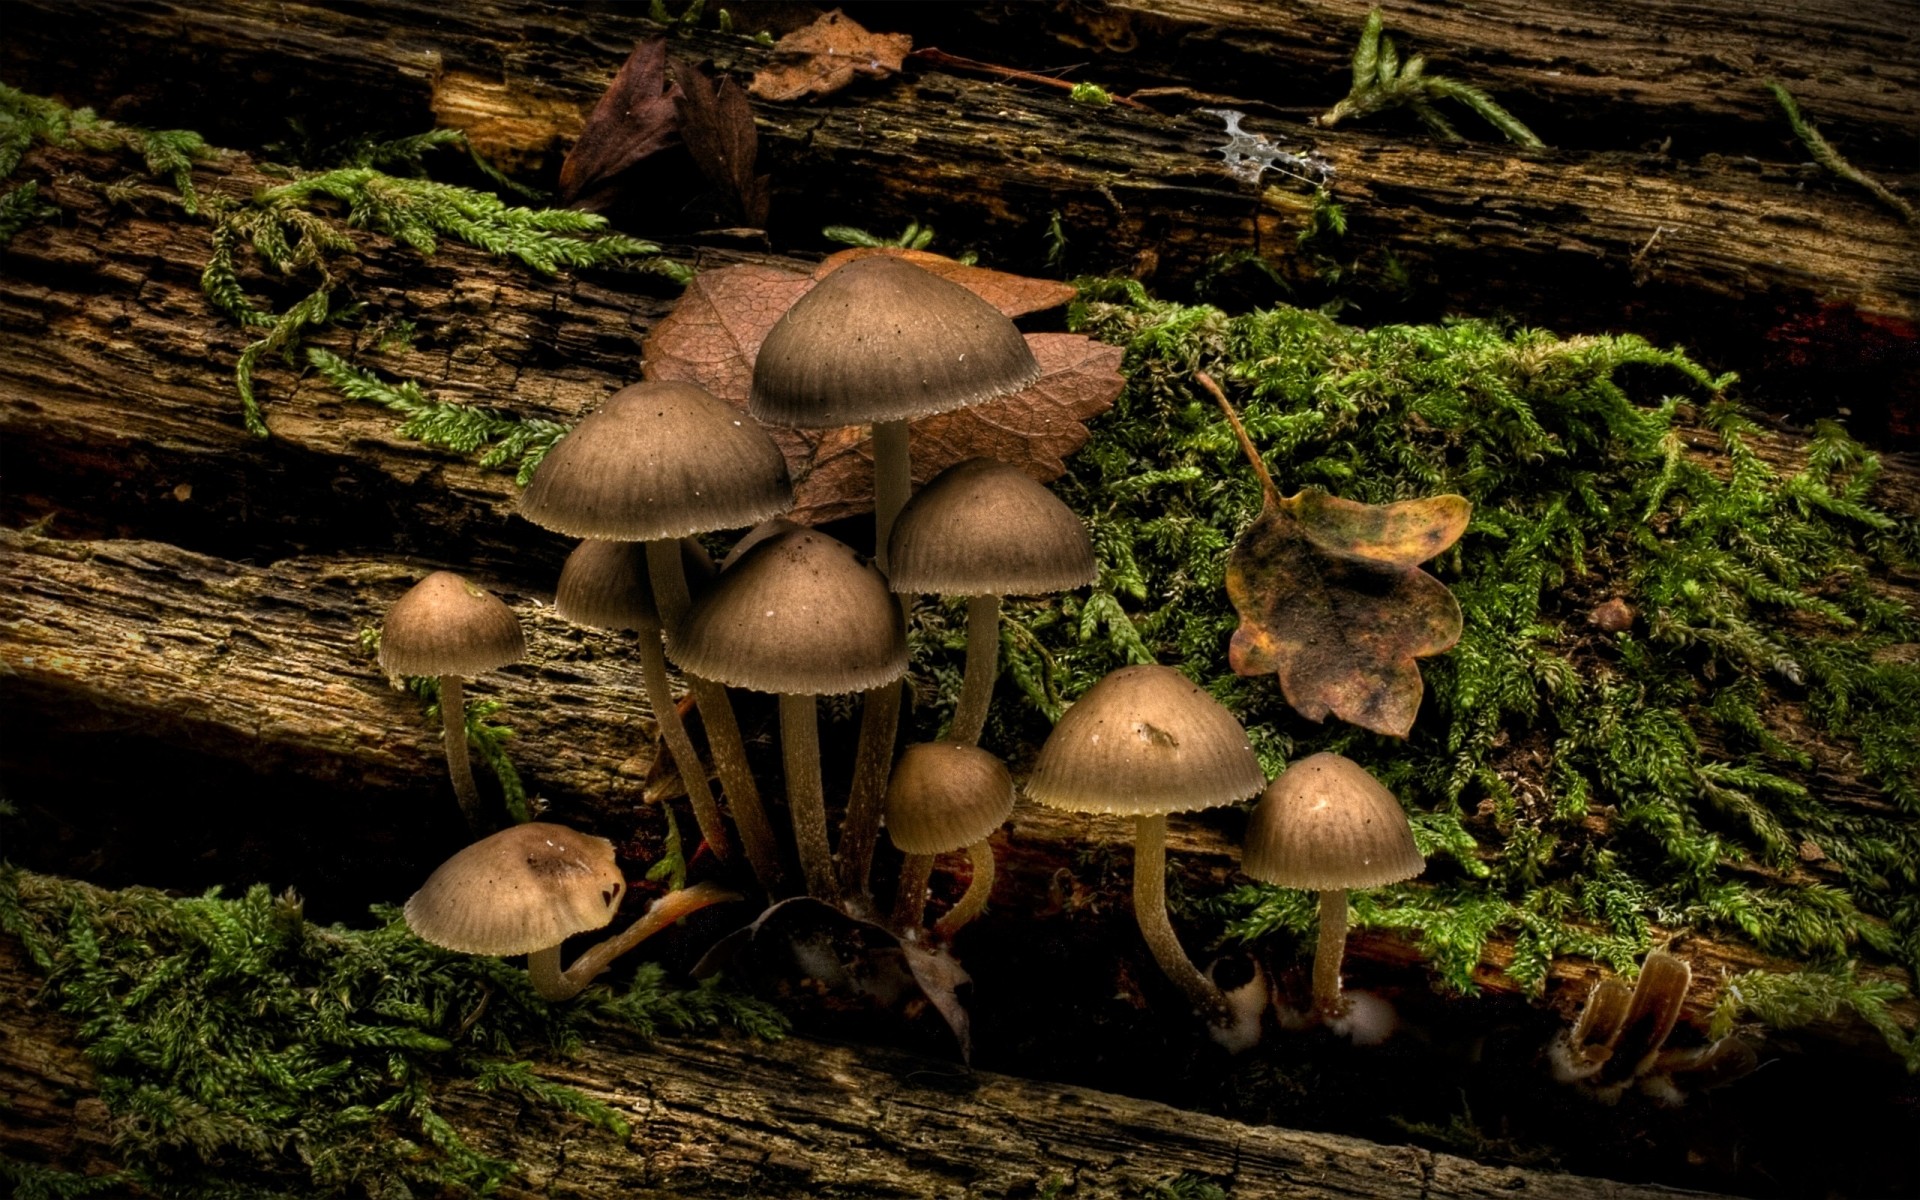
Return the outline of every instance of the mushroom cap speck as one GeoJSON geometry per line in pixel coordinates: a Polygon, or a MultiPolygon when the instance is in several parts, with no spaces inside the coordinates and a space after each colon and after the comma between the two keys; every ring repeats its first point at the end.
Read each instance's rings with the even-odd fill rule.
{"type": "Polygon", "coordinates": [[[791,507],[794,498],[785,459],[764,429],[735,408],[693,384],[661,380],[624,387],[553,446],[536,469],[520,498],[519,513],[536,524],[576,537],[628,541],[649,541],[748,526],[791,507]]]}
{"type": "Polygon", "coordinates": [[[626,887],[610,841],[556,824],[535,822],[513,826],[465,847],[437,868],[406,904],[403,913],[411,929],[424,940],[460,952],[497,956],[524,954],[560,945],[568,936],[604,927],[611,921],[626,887]]]}
{"type": "Polygon", "coordinates": [[[1156,664],[1124,667],[1102,678],[1068,709],[1042,747],[1024,790],[1035,802],[1072,811],[1140,816],[1201,810],[1243,800],[1259,790],[1265,778],[1243,727],[1224,707],[1177,670],[1156,664]]]}
{"type": "Polygon", "coordinates": [[[1020,469],[989,458],[976,458],[957,463],[940,473],[906,503],[892,528],[887,567],[892,587],[898,592],[949,595],[1031,595],[1069,590],[1092,583],[1097,572],[1088,532],[1083,521],[1051,492],[1020,469]]]}
{"type": "Polygon", "coordinates": [[[1426,865],[1417,848],[1406,813],[1394,795],[1363,768],[1344,756],[1324,751],[1294,762],[1270,783],[1250,814],[1242,869],[1253,878],[1281,886],[1325,891],[1375,887],[1417,876],[1426,865]]]}
{"type": "Polygon", "coordinates": [[[893,769],[886,796],[886,825],[893,844],[906,854],[935,855],[965,848],[989,837],[1011,814],[1014,804],[1013,785],[1008,771],[996,756],[971,744],[949,741],[908,745],[893,769]]]}
{"type": "Polygon", "coordinates": [[[499,598],[450,571],[437,571],[422,579],[390,607],[383,623],[378,659],[383,671],[396,676],[477,675],[523,659],[526,651],[523,632],[515,615],[499,598]]]}
{"type": "Polygon", "coordinates": [[[854,260],[830,273],[789,308],[761,343],[755,362],[749,412],[769,424],[806,429],[910,419],[970,406],[1028,387],[1042,371],[1021,333],[999,309],[966,288],[897,257],[880,255],[854,260]]]}

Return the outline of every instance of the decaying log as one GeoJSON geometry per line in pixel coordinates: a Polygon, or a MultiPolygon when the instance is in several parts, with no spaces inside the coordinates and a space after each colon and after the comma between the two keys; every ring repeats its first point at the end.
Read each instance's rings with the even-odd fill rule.
{"type": "MultiPolygon", "coordinates": [[[[810,1042],[677,1038],[648,1043],[611,1028],[582,1046],[578,1059],[539,1063],[541,1076],[576,1088],[622,1113],[634,1131],[627,1143],[499,1092],[484,1093],[455,1084],[437,1090],[438,1110],[478,1149],[519,1162],[525,1175],[496,1194],[507,1197],[752,1196],[773,1200],[834,1194],[875,1198],[1034,1197],[1052,1180],[1078,1200],[1140,1196],[1182,1172],[1200,1175],[1238,1197],[1371,1200],[1469,1200],[1522,1194],[1581,1200],[1640,1200],[1704,1195],[1518,1168],[1491,1167],[1427,1149],[1246,1124],[1117,1095],[958,1068],[896,1052],[810,1042]]],[[[9,1121],[0,1122],[0,1156],[94,1172],[112,1168],[106,1110],[92,1092],[93,1071],[75,1047],[75,1025],[35,1000],[42,983],[11,938],[0,935],[0,1078],[9,1097],[9,1121]]]]}

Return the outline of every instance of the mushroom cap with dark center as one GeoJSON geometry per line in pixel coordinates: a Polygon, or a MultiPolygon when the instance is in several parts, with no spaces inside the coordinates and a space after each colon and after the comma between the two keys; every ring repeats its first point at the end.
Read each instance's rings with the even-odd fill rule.
{"type": "Polygon", "coordinates": [[[1406,813],[1394,795],[1362,767],[1341,755],[1324,751],[1294,762],[1270,783],[1249,816],[1242,870],[1252,878],[1282,886],[1323,891],[1376,887],[1419,875],[1426,862],[1417,849],[1406,813]]]}
{"type": "Polygon", "coordinates": [[[1265,778],[1243,727],[1221,704],[1175,669],[1158,665],[1137,665],[1119,669],[1102,678],[1065,712],[1041,749],[1025,792],[1036,802],[1065,810],[1141,816],[1199,810],[1237,802],[1258,792],[1265,778]]]}
{"type": "Polygon", "coordinates": [[[604,927],[612,920],[626,886],[609,840],[550,823],[527,823],[511,827],[465,847],[437,868],[406,904],[403,912],[411,930],[428,942],[465,953],[499,956],[525,954],[559,945],[571,935],[604,927]]]}
{"type": "Polygon", "coordinates": [[[731,686],[782,694],[833,694],[867,690],[901,677],[908,662],[902,613],[883,576],[843,543],[811,529],[798,529],[768,538],[751,548],[697,600],[677,629],[668,630],[668,654],[683,670],[731,686]]]}
{"type": "Polygon", "coordinates": [[[499,598],[450,571],[437,571],[422,579],[389,608],[383,624],[378,659],[383,670],[395,676],[477,675],[523,659],[526,652],[523,632],[511,609],[499,598]]]}
{"type": "Polygon", "coordinates": [[[792,491],[785,459],[766,432],[747,416],[694,384],[662,381],[625,387],[554,445],[536,469],[520,499],[519,512],[534,523],[576,537],[629,541],[649,541],[751,525],[792,506],[792,491]]]}
{"type": "Polygon", "coordinates": [[[935,855],[966,848],[989,837],[1010,816],[1015,801],[1010,773],[996,756],[971,744],[941,741],[908,745],[894,767],[886,795],[886,824],[893,844],[906,854],[935,855]]]}
{"type": "Polygon", "coordinates": [[[1069,590],[1092,583],[1097,572],[1086,524],[1049,490],[1016,467],[987,458],[973,458],[945,469],[907,502],[892,528],[887,570],[892,586],[899,592],[951,595],[1029,595],[1069,590]]]}
{"type": "Polygon", "coordinates": [[[768,424],[804,428],[824,428],[909,419],[974,405],[1027,387],[1040,377],[1041,369],[1021,333],[999,309],[966,288],[896,257],[879,255],[855,260],[829,274],[788,309],[762,342],[755,363],[749,411],[768,424]]]}

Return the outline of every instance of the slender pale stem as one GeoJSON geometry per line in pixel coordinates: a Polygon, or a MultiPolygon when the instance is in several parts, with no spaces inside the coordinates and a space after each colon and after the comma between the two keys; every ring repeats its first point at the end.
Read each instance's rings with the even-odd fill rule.
{"type": "Polygon", "coordinates": [[[705,766],[695,749],[678,710],[671,688],[661,640],[657,633],[643,630],[639,634],[642,681],[663,739],[674,760],[703,838],[716,858],[724,863],[732,858],[732,843],[710,787],[705,766]]]}
{"type": "Polygon", "coordinates": [[[916,932],[921,928],[928,887],[935,860],[933,855],[908,854],[903,858],[891,921],[894,931],[903,936],[916,932]]]}
{"type": "Polygon", "coordinates": [[[883,572],[888,569],[888,544],[894,522],[910,496],[911,488],[911,469],[907,420],[873,423],[872,430],[875,471],[875,524],[876,538],[875,561],[883,572]]]}
{"type": "Polygon", "coordinates": [[[1341,986],[1341,971],[1349,919],[1349,902],[1346,890],[1318,891],[1319,911],[1319,930],[1313,970],[1313,1004],[1315,1013],[1323,1019],[1338,1017],[1344,1008],[1341,986]]]}
{"type": "Polygon", "coordinates": [[[1192,964],[1181,947],[1169,919],[1165,902],[1165,848],[1166,818],[1164,814],[1138,816],[1135,820],[1135,850],[1133,896],[1136,918],[1148,946],[1163,973],[1182,990],[1201,1015],[1212,1024],[1226,1026],[1233,1022],[1233,1014],[1223,993],[1192,964]]]}
{"type": "Polygon", "coordinates": [[[999,630],[1001,599],[998,595],[981,595],[968,598],[967,645],[963,682],[949,735],[950,740],[977,745],[983,731],[998,673],[999,630]]]}
{"type": "Polygon", "coordinates": [[[527,965],[531,982],[537,994],[549,1001],[564,1001],[577,994],[579,989],[569,986],[560,967],[560,946],[556,945],[529,953],[527,965]]]}
{"type": "Polygon", "coordinates": [[[452,784],[459,804],[473,836],[477,839],[488,832],[491,824],[483,818],[480,797],[472,771],[466,730],[464,692],[461,676],[443,675],[439,679],[444,751],[452,784]]]}
{"type": "Polygon", "coordinates": [[[903,684],[897,680],[864,693],[862,718],[848,803],[843,819],[838,847],[841,891],[850,901],[865,902],[868,896],[869,876],[894,755],[903,684]]]}
{"type": "Polygon", "coordinates": [[[972,867],[972,878],[966,891],[961,898],[934,926],[934,935],[941,940],[951,940],[957,931],[980,915],[987,905],[996,873],[996,861],[991,842],[984,839],[967,847],[972,867]]]}
{"type": "MultiPolygon", "coordinates": [[[[731,703],[724,686],[683,671],[700,712],[722,788],[730,802],[744,848],[760,886],[771,895],[778,895],[784,875],[775,837],[758,791],[731,703]]],[[[663,625],[672,630],[684,617],[692,602],[677,541],[664,539],[647,542],[646,553],[657,606],[663,625]]]]}
{"type": "Polygon", "coordinates": [[[815,696],[783,694],[779,698],[781,730],[789,806],[802,870],[810,896],[831,904],[839,904],[839,894],[829,841],[819,749],[815,696]]]}
{"type": "Polygon", "coordinates": [[[550,1001],[562,1001],[572,998],[609,967],[614,960],[673,923],[708,905],[741,899],[740,894],[710,881],[663,895],[652,904],[647,912],[622,932],[604,940],[585,951],[564,971],[560,968],[560,945],[529,953],[528,973],[537,994],[550,1001]]]}

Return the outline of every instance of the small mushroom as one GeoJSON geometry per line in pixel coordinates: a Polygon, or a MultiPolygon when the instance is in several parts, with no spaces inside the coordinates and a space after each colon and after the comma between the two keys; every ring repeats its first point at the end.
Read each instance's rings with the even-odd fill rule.
{"type": "Polygon", "coordinates": [[[954,741],[977,743],[984,727],[997,674],[1001,596],[1059,592],[1091,584],[1098,573],[1085,523],[1051,492],[1018,468],[985,457],[960,462],[940,473],[907,503],[891,531],[889,581],[896,592],[968,597],[967,655],[962,688],[948,736],[954,741]]]}
{"type": "Polygon", "coordinates": [[[1247,875],[1267,883],[1317,891],[1319,902],[1319,937],[1314,960],[1313,1011],[1323,1020],[1337,1019],[1344,1012],[1340,976],[1348,923],[1348,889],[1376,887],[1413,877],[1425,869],[1407,817],[1398,800],[1366,770],[1340,754],[1321,752],[1295,762],[1270,783],[1249,816],[1242,867],[1247,875]]]}
{"type": "Polygon", "coordinates": [[[886,818],[890,839],[904,855],[893,914],[893,928],[904,935],[920,928],[930,873],[938,855],[966,849],[973,865],[972,878],[962,898],[936,923],[933,933],[946,940],[983,911],[991,892],[996,864],[989,837],[1010,816],[1015,801],[1010,773],[997,757],[971,744],[943,741],[910,745],[896,763],[887,793],[886,818]]]}
{"type": "Polygon", "coordinates": [[[481,815],[481,803],[470,765],[462,677],[477,675],[520,660],[526,655],[524,635],[512,611],[496,597],[452,572],[437,571],[424,578],[392,605],[384,620],[378,657],[381,667],[391,676],[436,676],[439,680],[444,746],[451,782],[471,831],[477,837],[493,824],[481,815]]]}
{"type": "Polygon", "coordinates": [[[1157,665],[1139,665],[1118,669],[1101,679],[1067,710],[1041,749],[1025,791],[1035,802],[1070,811],[1129,815],[1135,819],[1134,908],[1144,939],[1163,972],[1184,992],[1223,1040],[1250,1046],[1227,996],[1186,957],[1171,926],[1165,903],[1165,814],[1206,809],[1244,800],[1260,789],[1264,776],[1243,728],[1223,706],[1175,669],[1157,665]]]}
{"type": "Polygon", "coordinates": [[[619,956],[659,930],[706,905],[739,897],[715,885],[704,883],[663,896],[633,926],[587,950],[567,969],[560,968],[560,948],[566,937],[605,927],[612,919],[626,890],[610,841],[555,824],[532,821],[503,830],[463,848],[435,870],[404,906],[407,925],[424,940],[458,952],[495,956],[527,954],[530,980],[540,996],[554,1002],[572,998],[619,956]]]}

